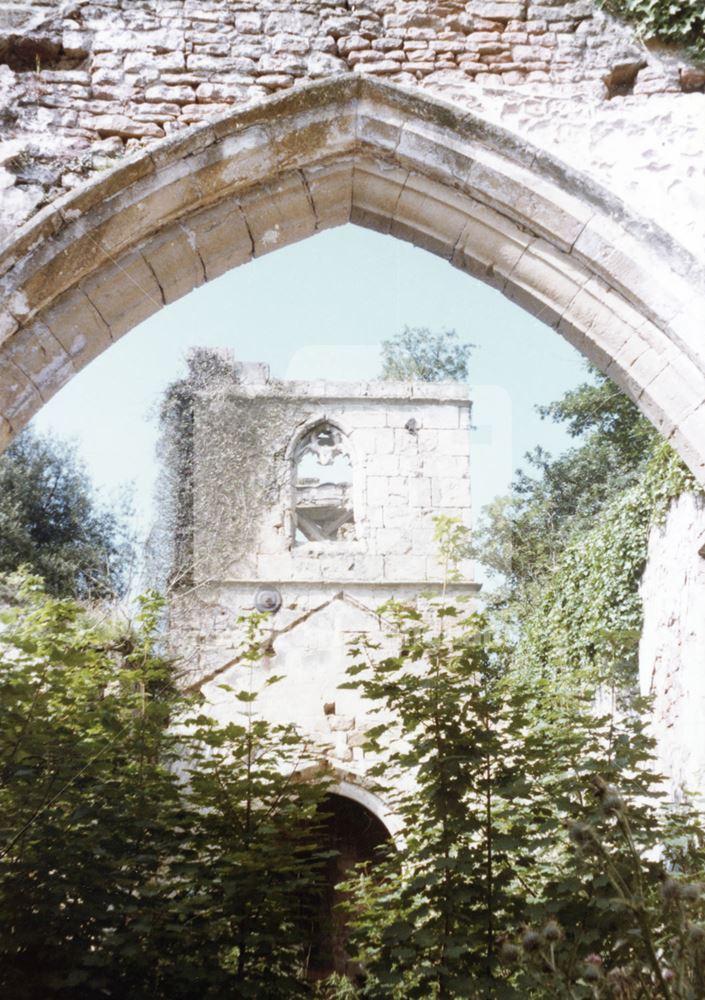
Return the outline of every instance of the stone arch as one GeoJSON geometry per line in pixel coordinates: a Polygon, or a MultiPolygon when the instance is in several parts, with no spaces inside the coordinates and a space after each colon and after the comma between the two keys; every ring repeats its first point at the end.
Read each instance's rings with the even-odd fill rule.
{"type": "Polygon", "coordinates": [[[352,447],[349,437],[337,422],[322,416],[313,422],[307,421],[305,428],[296,433],[289,448],[292,483],[291,506],[293,543],[308,542],[329,542],[349,535],[354,531],[355,517],[354,483],[355,469],[352,447]],[[313,474],[313,479],[306,479],[307,470],[313,474]],[[329,466],[332,473],[326,474],[329,466]]]}
{"type": "Polygon", "coordinates": [[[624,204],[584,176],[478,116],[420,93],[356,77],[340,77],[270,98],[154,145],[45,208],[0,253],[0,395],[3,441],[8,441],[73,373],[156,310],[224,271],[269,251],[349,221],[413,242],[497,288],[564,336],[617,382],[679,451],[701,481],[705,481],[705,281],[702,264],[659,228],[631,213],[624,204]]]}
{"type": "Polygon", "coordinates": [[[373,790],[367,787],[361,779],[355,780],[348,774],[341,774],[336,768],[334,772],[336,780],[329,789],[330,793],[349,799],[367,809],[387,830],[391,839],[396,845],[400,845],[402,825],[401,821],[384,800],[373,790]]]}

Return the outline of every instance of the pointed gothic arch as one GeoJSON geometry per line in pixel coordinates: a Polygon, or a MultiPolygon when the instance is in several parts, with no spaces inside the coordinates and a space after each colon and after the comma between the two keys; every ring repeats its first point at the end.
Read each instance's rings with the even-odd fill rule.
{"type": "Polygon", "coordinates": [[[582,175],[476,115],[420,93],[356,76],[309,84],[156,143],[46,207],[0,253],[0,438],[6,443],[73,373],[152,313],[206,281],[254,257],[349,221],[410,241],[490,284],[557,330],[620,385],[705,483],[705,280],[703,265],[656,226],[632,214],[623,203],[582,175]]]}
{"type": "Polygon", "coordinates": [[[292,471],[292,522],[294,544],[329,542],[353,537],[355,520],[353,481],[353,460],[352,449],[348,436],[334,421],[321,417],[297,433],[290,448],[292,471]]]}

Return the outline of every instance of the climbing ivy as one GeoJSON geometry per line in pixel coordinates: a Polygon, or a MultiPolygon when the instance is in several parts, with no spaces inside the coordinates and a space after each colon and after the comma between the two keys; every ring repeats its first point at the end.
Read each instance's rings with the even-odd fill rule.
{"type": "Polygon", "coordinates": [[[522,628],[517,650],[517,660],[529,666],[555,668],[565,666],[600,669],[607,664],[625,667],[624,679],[628,684],[634,666],[642,619],[642,607],[638,587],[646,561],[649,530],[664,517],[670,501],[686,490],[698,488],[694,478],[670,446],[661,441],[655,448],[638,481],[607,504],[589,531],[578,531],[568,543],[554,570],[539,582],[522,628]]]}
{"type": "Polygon", "coordinates": [[[701,0],[601,0],[601,5],[611,12],[626,19],[635,25],[640,36],[647,40],[658,40],[685,48],[692,57],[700,62],[705,62],[705,6],[701,0]]]}

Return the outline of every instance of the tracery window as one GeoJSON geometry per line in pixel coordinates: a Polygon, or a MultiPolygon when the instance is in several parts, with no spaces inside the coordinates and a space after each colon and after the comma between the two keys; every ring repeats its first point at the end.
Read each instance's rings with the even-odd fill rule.
{"type": "Polygon", "coordinates": [[[354,515],[352,499],[352,466],[348,441],[341,430],[327,421],[322,421],[302,436],[294,452],[294,542],[299,545],[308,541],[324,542],[352,538],[354,531],[354,515]]]}

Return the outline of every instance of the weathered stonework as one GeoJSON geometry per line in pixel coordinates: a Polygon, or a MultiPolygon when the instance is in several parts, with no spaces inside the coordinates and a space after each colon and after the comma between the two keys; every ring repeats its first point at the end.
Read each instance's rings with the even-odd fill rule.
{"type": "MultiPolygon", "coordinates": [[[[243,706],[220,684],[238,690],[250,683],[250,663],[241,659],[245,616],[257,609],[262,594],[278,596],[268,617],[263,656],[253,676],[260,695],[256,709],[274,722],[294,722],[347,781],[363,780],[368,763],[362,749],[369,711],[356,692],[340,690],[349,661],[348,644],[359,632],[386,646],[389,628],[376,610],[392,597],[425,606],[421,594],[443,589],[445,572],[437,560],[433,517],[442,513],[470,524],[469,441],[470,405],[465,387],[455,383],[312,383],[271,381],[265,366],[234,366],[235,379],[210,382],[194,391],[188,518],[193,537],[190,572],[181,566],[170,607],[170,638],[187,683],[201,687],[214,713],[223,720],[236,719],[243,706]],[[303,510],[312,522],[329,526],[330,536],[310,539],[302,533],[303,510]],[[337,533],[330,527],[335,506],[345,507],[351,501],[337,533]],[[300,450],[315,432],[321,436],[320,448],[300,450]],[[266,431],[253,439],[250,418],[266,431]],[[285,678],[270,688],[265,683],[274,674],[285,678]],[[344,479],[334,467],[342,455],[344,479]]],[[[471,596],[478,588],[471,582],[446,582],[453,594],[471,596]]],[[[472,567],[468,562],[459,567],[466,581],[471,581],[472,567]]]]}
{"type": "Polygon", "coordinates": [[[541,0],[394,0],[264,0],[64,0],[29,0],[19,3],[0,2],[0,240],[39,207],[107,166],[128,151],[234,108],[257,103],[270,94],[352,71],[439,95],[506,127],[587,172],[668,227],[693,249],[701,247],[705,226],[701,211],[703,126],[705,77],[676,54],[643,47],[628,28],[598,10],[592,0],[554,3],[541,0]]]}
{"type": "Polygon", "coordinates": [[[489,283],[563,335],[612,377],[671,441],[699,478],[705,480],[705,266],[667,233],[569,166],[479,117],[416,91],[351,75],[336,80],[315,82],[197,127],[131,157],[48,206],[0,251],[0,439],[8,440],[73,373],[142,320],[197,285],[253,258],[336,225],[352,222],[411,241],[489,283]]]}
{"type": "Polygon", "coordinates": [[[705,716],[705,524],[705,499],[702,495],[684,494],[673,503],[663,524],[653,529],[650,537],[648,560],[641,587],[644,610],[644,624],[639,653],[641,692],[654,697],[653,727],[658,743],[658,759],[661,770],[667,777],[672,791],[678,798],[684,791],[705,795],[705,740],[702,735],[705,716]]]}
{"type": "Polygon", "coordinates": [[[627,28],[597,10],[591,0],[261,0],[24,0],[0,0],[0,240],[0,437],[2,447],[60,387],[89,361],[159,308],[230,268],[333,226],[353,222],[415,243],[497,288],[562,334],[620,385],[679,452],[702,483],[705,476],[705,75],[672,52],[644,48],[627,28]]]}

